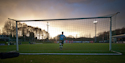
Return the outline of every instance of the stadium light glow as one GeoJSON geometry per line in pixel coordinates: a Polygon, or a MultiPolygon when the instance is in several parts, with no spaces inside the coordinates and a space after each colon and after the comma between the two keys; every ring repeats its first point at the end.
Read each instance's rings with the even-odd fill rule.
{"type": "Polygon", "coordinates": [[[98,23],[98,21],[93,21],[94,24],[98,23]]]}

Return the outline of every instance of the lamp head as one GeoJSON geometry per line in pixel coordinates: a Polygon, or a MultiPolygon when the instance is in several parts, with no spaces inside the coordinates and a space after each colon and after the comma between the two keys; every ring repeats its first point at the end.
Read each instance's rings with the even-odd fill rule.
{"type": "Polygon", "coordinates": [[[95,24],[99,21],[93,21],[94,25],[95,24]]]}

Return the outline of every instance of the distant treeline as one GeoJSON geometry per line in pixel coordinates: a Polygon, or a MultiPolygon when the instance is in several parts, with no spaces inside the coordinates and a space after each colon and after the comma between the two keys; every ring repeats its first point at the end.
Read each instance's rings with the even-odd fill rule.
{"type": "MultiPolygon", "coordinates": [[[[109,42],[109,32],[111,31],[106,31],[98,33],[96,37],[98,43],[100,41],[106,42],[109,42]]],[[[92,37],[83,37],[75,38],[72,36],[70,36],[66,38],[66,40],[70,40],[79,41],[94,41],[95,39],[95,37],[91,38],[92,37]]],[[[125,28],[124,27],[120,29],[116,29],[112,31],[112,36],[117,35],[125,34],[125,28]]],[[[59,38],[58,37],[56,38],[57,37],[53,38],[58,40],[59,38]]]]}
{"type": "MultiPolygon", "coordinates": [[[[27,25],[28,24],[18,22],[18,35],[21,40],[23,37],[23,40],[27,40],[24,38],[28,37],[38,39],[41,37],[42,39],[46,39],[48,34],[48,32],[40,28],[27,25]]],[[[3,32],[2,35],[8,35],[12,38],[15,38],[16,36],[16,22],[14,21],[7,21],[4,26],[2,32],[3,32]]]]}
{"type": "MultiPolygon", "coordinates": [[[[47,37],[49,34],[48,32],[40,28],[27,25],[28,24],[18,22],[18,33],[19,39],[25,41],[30,41],[28,40],[32,41],[39,40],[45,40],[49,38],[47,37]]],[[[3,32],[2,35],[9,35],[10,37],[15,39],[16,35],[16,22],[14,21],[7,21],[4,26],[2,32],[3,32]]],[[[109,31],[103,31],[105,32],[101,32],[97,34],[96,39],[97,37],[97,42],[102,41],[107,41],[108,43],[109,39],[109,31]]],[[[96,37],[90,38],[92,37],[82,37],[74,38],[74,37],[70,35],[70,36],[65,39],[67,40],[82,41],[94,41],[94,38],[96,37]]],[[[115,35],[125,34],[125,28],[123,27],[124,28],[112,30],[112,36],[115,35]]],[[[57,37],[51,38],[50,37],[49,39],[54,41],[59,39],[58,36],[60,35],[55,36],[57,37]]]]}

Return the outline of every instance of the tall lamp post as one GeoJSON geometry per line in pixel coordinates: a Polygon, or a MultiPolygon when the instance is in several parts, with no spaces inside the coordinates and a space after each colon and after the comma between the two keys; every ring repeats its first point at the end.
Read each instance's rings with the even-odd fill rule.
{"type": "Polygon", "coordinates": [[[95,21],[92,22],[95,24],[95,43],[96,41],[96,25],[98,21],[95,20],[95,21]]]}
{"type": "Polygon", "coordinates": [[[48,34],[47,35],[47,39],[49,39],[49,23],[47,21],[47,30],[48,34]]]}

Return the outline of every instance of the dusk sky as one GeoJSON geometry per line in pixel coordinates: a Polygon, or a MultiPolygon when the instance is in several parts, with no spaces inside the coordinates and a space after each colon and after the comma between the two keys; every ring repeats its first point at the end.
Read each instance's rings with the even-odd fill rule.
{"type": "Polygon", "coordinates": [[[92,17],[103,16],[111,14],[118,12],[120,12],[117,16],[116,21],[117,25],[116,23],[116,28],[120,28],[125,27],[125,0],[0,0],[0,28],[1,30],[4,25],[4,24],[8,19],[9,18],[20,20],[24,20],[39,19],[50,19],[67,18],[75,18],[88,17],[92,17]]]}

